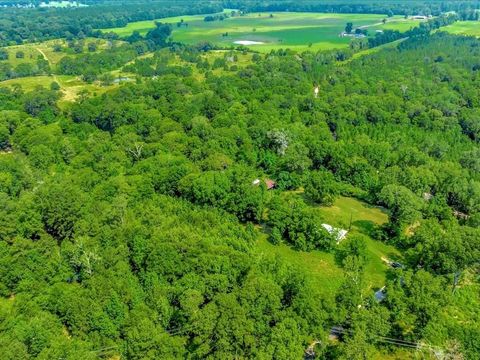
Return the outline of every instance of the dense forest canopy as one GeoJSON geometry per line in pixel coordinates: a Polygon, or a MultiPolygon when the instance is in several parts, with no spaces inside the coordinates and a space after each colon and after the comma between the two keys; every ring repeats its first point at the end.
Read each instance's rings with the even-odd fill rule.
{"type": "MultiPolygon", "coordinates": [[[[480,258],[480,194],[478,105],[478,40],[438,34],[431,38],[413,39],[392,50],[380,52],[340,66],[329,54],[272,53],[236,73],[217,76],[210,74],[203,83],[186,74],[169,74],[77,102],[67,112],[58,110],[54,89],[26,93],[2,90],[1,134],[4,153],[0,155],[1,183],[1,238],[2,346],[6,358],[51,358],[57,356],[92,358],[102,349],[130,358],[227,357],[234,353],[249,358],[300,358],[311,339],[325,339],[331,325],[349,329],[346,343],[332,350],[324,344],[317,350],[330,356],[349,358],[355,348],[363,354],[374,354],[380,335],[408,341],[427,341],[444,348],[454,339],[468,359],[479,353],[479,322],[472,319],[465,324],[436,315],[459,302],[451,292],[451,275],[468,273],[480,258]],[[356,308],[364,294],[361,284],[366,262],[361,237],[338,255],[347,275],[336,299],[319,296],[302,274],[276,260],[261,257],[254,246],[258,232],[253,225],[265,223],[271,230],[272,241],[289,243],[297,249],[336,251],[332,237],[315,225],[318,221],[301,198],[282,199],[283,190],[302,188],[316,202],[330,202],[326,196],[354,195],[391,209],[390,222],[373,235],[405,250],[405,269],[392,272],[387,284],[388,302],[356,308]],[[253,186],[251,181],[264,175],[276,180],[278,188],[272,192],[263,185],[253,186]],[[313,97],[312,82],[321,88],[318,98],[313,97]],[[419,227],[409,236],[411,226],[419,227]],[[469,214],[458,219],[456,213],[469,214]]],[[[475,287],[458,289],[456,293],[474,299],[475,287]]],[[[479,316],[467,309],[460,310],[468,316],[479,316]]]]}
{"type": "Polygon", "coordinates": [[[415,358],[415,349],[424,358],[477,359],[480,351],[480,39],[450,35],[441,30],[478,7],[476,1],[297,1],[153,1],[92,1],[86,9],[6,9],[0,13],[0,40],[3,45],[50,39],[54,41],[0,48],[0,86],[0,112],[0,346],[2,359],[302,359],[352,359],[415,358]],[[215,13],[227,7],[251,11],[319,11],[439,15],[405,32],[386,30],[364,39],[353,39],[349,49],[313,52],[273,51],[263,54],[244,48],[219,49],[208,43],[187,45],[171,41],[172,26],[157,21],[152,29],[117,39],[94,30],[173,15],[215,13]],[[382,218],[381,222],[359,217],[360,208],[382,218]],[[49,85],[28,87],[32,81],[46,79],[49,85]],[[357,205],[346,210],[339,201],[357,205]],[[70,88],[84,89],[72,95],[70,88]]]}

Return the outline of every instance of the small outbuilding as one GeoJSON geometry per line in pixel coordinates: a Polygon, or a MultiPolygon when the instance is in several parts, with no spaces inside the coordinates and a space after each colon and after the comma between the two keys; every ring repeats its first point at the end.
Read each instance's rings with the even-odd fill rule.
{"type": "Polygon", "coordinates": [[[336,228],[328,224],[322,224],[322,227],[326,229],[325,230],[335,237],[337,244],[338,244],[343,240],[345,239],[347,234],[348,234],[348,231],[340,228],[336,228]]]}
{"type": "MultiPolygon", "coordinates": [[[[268,178],[264,180],[264,182],[268,190],[274,189],[276,186],[276,182],[268,178]]],[[[261,182],[261,180],[259,179],[255,179],[254,181],[253,179],[252,185],[257,186],[259,186],[261,182]]]]}
{"type": "Polygon", "coordinates": [[[274,189],[276,186],[276,182],[270,179],[265,179],[265,183],[267,187],[268,190],[274,189]]]}

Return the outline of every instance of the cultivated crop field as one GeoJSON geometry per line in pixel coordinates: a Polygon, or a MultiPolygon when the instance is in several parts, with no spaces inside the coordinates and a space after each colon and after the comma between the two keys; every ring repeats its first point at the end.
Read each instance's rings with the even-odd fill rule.
{"type": "MultiPolygon", "coordinates": [[[[254,13],[242,16],[233,16],[221,21],[204,21],[205,15],[178,17],[159,19],[160,22],[173,24],[172,40],[189,44],[193,44],[206,41],[222,46],[235,46],[243,42],[247,42],[250,48],[260,51],[269,51],[273,49],[288,48],[296,50],[304,50],[311,48],[316,50],[323,49],[331,49],[347,47],[351,40],[351,37],[341,37],[340,34],[344,29],[347,22],[352,22],[354,28],[359,27],[376,29],[391,28],[408,29],[418,24],[418,21],[411,20],[400,17],[389,18],[386,24],[381,24],[386,15],[376,14],[336,14],[314,13],[254,13]],[[184,25],[180,26],[176,25],[183,20],[184,25]]],[[[104,29],[105,32],[110,31],[114,32],[120,36],[128,36],[134,31],[145,34],[155,26],[153,21],[133,22],[122,28],[104,29]]]]}

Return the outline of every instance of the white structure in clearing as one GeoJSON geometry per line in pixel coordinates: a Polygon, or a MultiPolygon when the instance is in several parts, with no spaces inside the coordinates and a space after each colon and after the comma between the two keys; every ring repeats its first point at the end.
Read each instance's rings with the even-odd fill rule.
{"type": "Polygon", "coordinates": [[[235,41],[232,43],[239,45],[246,45],[244,46],[253,45],[261,45],[265,43],[260,41],[242,40],[237,40],[239,41],[235,41]]]}
{"type": "Polygon", "coordinates": [[[319,90],[319,86],[316,86],[314,89],[314,97],[317,98],[318,98],[319,90]]]}
{"type": "Polygon", "coordinates": [[[347,234],[348,234],[348,231],[343,229],[338,228],[334,228],[334,227],[328,224],[322,224],[322,227],[326,229],[328,232],[334,236],[338,244],[343,240],[345,239],[347,234]]]}

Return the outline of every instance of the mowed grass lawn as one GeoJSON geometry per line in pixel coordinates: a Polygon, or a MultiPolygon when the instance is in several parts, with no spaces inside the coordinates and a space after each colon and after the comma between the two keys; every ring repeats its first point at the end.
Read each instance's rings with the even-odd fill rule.
{"type": "MultiPolygon", "coordinates": [[[[398,259],[402,256],[394,247],[373,239],[368,235],[372,229],[387,222],[388,216],[384,209],[370,206],[354,198],[339,197],[331,207],[317,207],[319,214],[319,220],[333,226],[348,229],[351,218],[352,224],[350,235],[363,234],[366,242],[369,261],[365,273],[365,288],[366,294],[373,294],[373,290],[380,288],[384,285],[388,268],[381,257],[398,259]]],[[[330,253],[319,251],[304,252],[295,250],[286,244],[274,245],[269,242],[266,234],[262,234],[257,244],[257,250],[265,256],[278,256],[291,265],[305,271],[320,294],[332,296],[341,285],[344,277],[342,268],[335,259],[335,251],[330,253]]],[[[348,235],[343,244],[349,241],[348,235]]],[[[303,195],[299,192],[299,196],[303,195]]]]}
{"type": "Polygon", "coordinates": [[[441,28],[440,31],[445,31],[454,34],[459,35],[463,35],[480,37],[480,21],[458,21],[451,25],[441,28]]]}
{"type": "MultiPolygon", "coordinates": [[[[385,16],[380,14],[337,14],[315,13],[296,13],[282,12],[280,13],[272,13],[273,17],[270,17],[270,13],[254,13],[243,16],[231,17],[222,21],[204,22],[205,15],[187,16],[160,19],[156,21],[172,24],[172,40],[192,44],[208,41],[221,46],[236,46],[235,41],[254,41],[265,43],[250,46],[253,50],[268,51],[273,49],[288,48],[297,50],[314,49],[327,49],[347,47],[351,38],[338,36],[344,29],[347,22],[352,22],[355,27],[379,24],[385,16]],[[188,26],[176,26],[182,19],[188,26]]],[[[134,30],[144,34],[155,26],[153,21],[142,21],[128,24],[125,28],[103,29],[104,33],[111,31],[121,36],[129,36],[134,30]]],[[[401,21],[400,16],[390,20],[401,21]]]]}
{"type": "MultiPolygon", "coordinates": [[[[344,229],[348,229],[351,221],[352,226],[350,234],[363,234],[366,242],[369,257],[369,261],[366,272],[369,287],[376,288],[383,286],[387,267],[381,257],[397,259],[402,257],[397,249],[382,242],[372,239],[369,235],[372,230],[388,221],[388,215],[384,209],[366,204],[354,198],[340,197],[335,202],[333,206],[329,207],[319,207],[319,211],[325,222],[335,227],[339,227],[344,229]]],[[[348,241],[348,237],[345,241],[348,241]]]]}

